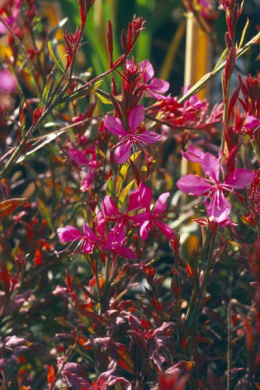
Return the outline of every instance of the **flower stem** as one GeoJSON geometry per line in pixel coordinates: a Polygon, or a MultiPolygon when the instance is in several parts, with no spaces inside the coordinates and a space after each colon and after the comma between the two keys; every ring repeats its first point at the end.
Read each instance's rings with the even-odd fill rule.
{"type": "Polygon", "coordinates": [[[208,226],[205,239],[205,242],[203,246],[200,258],[200,263],[201,267],[199,270],[200,273],[205,267],[205,272],[203,276],[203,280],[201,286],[197,287],[194,286],[192,293],[191,299],[187,310],[186,317],[185,321],[187,330],[189,331],[194,328],[200,312],[202,299],[203,299],[204,292],[208,279],[209,274],[211,269],[212,262],[211,261],[214,249],[215,240],[216,236],[216,230],[211,228],[208,226]],[[194,305],[194,300],[198,297],[195,303],[195,308],[194,305]]]}

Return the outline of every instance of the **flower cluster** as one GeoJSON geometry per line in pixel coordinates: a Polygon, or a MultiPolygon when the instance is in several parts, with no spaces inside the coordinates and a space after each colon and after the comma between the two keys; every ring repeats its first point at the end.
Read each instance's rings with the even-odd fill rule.
{"type": "Polygon", "coordinates": [[[178,188],[187,194],[192,195],[205,195],[204,203],[205,202],[209,219],[217,223],[224,224],[230,223],[229,217],[231,210],[231,205],[225,195],[229,192],[233,192],[234,189],[242,189],[247,187],[253,182],[254,176],[254,172],[246,169],[236,169],[228,174],[228,176],[222,181],[220,177],[221,171],[221,156],[216,157],[210,153],[204,153],[199,149],[191,145],[186,152],[182,152],[183,157],[192,162],[199,163],[206,176],[206,179],[191,174],[179,179],[177,183],[178,188]]]}
{"type": "Polygon", "coordinates": [[[152,190],[140,182],[139,188],[133,191],[130,195],[127,210],[124,212],[119,210],[111,196],[107,196],[103,199],[101,209],[96,211],[96,217],[92,224],[96,226],[95,232],[86,224],[83,225],[83,233],[75,227],[68,225],[57,230],[59,238],[62,243],[70,242],[76,244],[74,252],[92,253],[95,247],[106,253],[108,252],[130,259],[136,258],[136,254],[132,251],[131,246],[125,246],[127,239],[126,233],[135,229],[139,230],[140,237],[144,240],[148,239],[150,230],[156,236],[157,228],[166,237],[170,240],[174,238],[174,234],[171,228],[163,222],[166,205],[167,200],[170,194],[168,193],[161,194],[154,206],[153,211],[151,210],[152,196],[152,190]]]}

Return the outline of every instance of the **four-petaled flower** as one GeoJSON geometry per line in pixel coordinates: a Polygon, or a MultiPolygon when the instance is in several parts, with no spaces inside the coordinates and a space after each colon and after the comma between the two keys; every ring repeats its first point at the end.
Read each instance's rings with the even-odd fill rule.
{"type": "Polygon", "coordinates": [[[74,250],[75,253],[78,250],[83,252],[86,253],[92,253],[95,246],[100,240],[99,239],[93,232],[88,225],[84,224],[83,229],[84,235],[81,231],[74,227],[69,225],[57,229],[57,232],[60,242],[64,243],[69,242],[73,243],[75,242],[79,242],[74,250]]]}
{"type": "Polygon", "coordinates": [[[206,195],[205,201],[209,218],[215,222],[220,224],[228,219],[231,211],[231,204],[226,198],[225,193],[234,191],[232,189],[243,189],[252,183],[254,178],[254,172],[247,169],[236,169],[228,174],[227,178],[222,183],[220,180],[220,175],[221,165],[220,163],[221,157],[216,157],[210,153],[204,153],[199,149],[193,146],[190,146],[187,151],[182,153],[183,157],[190,161],[199,163],[207,177],[206,179],[190,174],[178,180],[177,185],[179,189],[188,194],[193,195],[206,195]]]}
{"type": "MultiPolygon", "coordinates": [[[[152,65],[148,60],[144,60],[139,64],[141,73],[142,80],[143,82],[139,81],[138,86],[141,86],[143,90],[147,92],[150,96],[158,100],[166,99],[165,98],[165,96],[161,95],[166,92],[167,92],[170,86],[168,82],[158,78],[154,77],[154,70],[152,65]]],[[[133,60],[127,60],[126,63],[126,68],[129,69],[135,69],[136,67],[133,60]]]]}
{"type": "Polygon", "coordinates": [[[151,210],[152,196],[152,190],[141,183],[139,187],[139,196],[142,202],[143,202],[143,206],[146,210],[145,211],[135,215],[133,218],[134,222],[138,223],[140,226],[140,235],[143,240],[146,240],[149,236],[149,231],[151,230],[155,232],[158,227],[162,234],[171,240],[174,238],[174,233],[172,229],[166,224],[162,221],[166,207],[167,200],[170,194],[169,192],[164,193],[160,195],[153,207],[153,211],[151,210]]]}
{"type": "Polygon", "coordinates": [[[144,115],[145,113],[143,105],[139,105],[132,109],[130,113],[128,118],[127,131],[125,129],[120,119],[116,117],[107,115],[104,118],[105,127],[109,130],[108,131],[117,136],[121,137],[118,143],[116,144],[114,154],[115,161],[120,164],[126,162],[129,158],[131,154],[131,147],[135,148],[136,145],[140,145],[143,149],[143,145],[152,144],[156,143],[161,140],[161,135],[154,133],[156,132],[147,131],[139,132],[138,129],[144,119],[144,115]]]}

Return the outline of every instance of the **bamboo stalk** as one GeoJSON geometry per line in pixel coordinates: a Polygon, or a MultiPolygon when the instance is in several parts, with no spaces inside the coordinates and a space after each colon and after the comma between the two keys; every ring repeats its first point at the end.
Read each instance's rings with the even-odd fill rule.
{"type": "MultiPolygon", "coordinates": [[[[211,46],[207,35],[195,18],[191,11],[187,13],[186,36],[185,62],[184,85],[187,86],[192,86],[206,74],[211,70],[211,46]]],[[[181,170],[181,175],[183,176],[191,173],[199,175],[201,174],[201,168],[199,164],[191,162],[185,159],[182,159],[181,170]]],[[[190,256],[193,250],[198,248],[199,244],[199,237],[195,234],[190,234],[185,246],[187,249],[186,255],[190,256]]],[[[198,92],[198,96],[201,100],[207,96],[209,92],[209,86],[198,92]]]]}

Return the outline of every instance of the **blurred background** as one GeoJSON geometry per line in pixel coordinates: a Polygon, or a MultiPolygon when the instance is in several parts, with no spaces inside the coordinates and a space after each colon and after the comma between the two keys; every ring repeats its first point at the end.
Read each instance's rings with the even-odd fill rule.
{"type": "MultiPolygon", "coordinates": [[[[172,96],[179,95],[184,84],[186,29],[187,11],[189,4],[195,4],[195,9],[200,10],[198,5],[199,1],[188,0],[186,4],[181,0],[96,0],[88,19],[85,38],[78,63],[82,66],[81,71],[85,71],[91,64],[94,74],[100,74],[108,68],[108,59],[106,47],[106,27],[108,18],[112,21],[114,32],[114,46],[115,56],[120,53],[120,33],[122,29],[126,28],[133,15],[142,16],[146,22],[146,28],[139,38],[133,54],[138,62],[147,59],[152,62],[156,76],[170,81],[172,96]]],[[[226,24],[224,14],[219,8],[219,2],[212,2],[212,9],[205,18],[208,30],[207,37],[208,44],[201,42],[201,36],[193,44],[194,53],[191,59],[193,65],[204,56],[209,62],[206,66],[209,70],[224,48],[224,33],[226,29],[226,24]],[[209,52],[206,57],[205,51],[209,52]]],[[[70,17],[65,26],[65,30],[72,31],[80,24],[78,12],[78,6],[76,0],[64,0],[51,2],[42,0],[41,4],[47,23],[51,23],[53,28],[61,18],[70,17]]],[[[244,5],[243,12],[237,27],[237,40],[239,40],[247,19],[251,20],[246,34],[245,41],[257,33],[257,25],[260,19],[260,0],[247,0],[244,5]]],[[[257,61],[257,47],[248,53],[239,64],[238,69],[242,74],[248,72],[255,75],[259,69],[259,61],[257,61]]],[[[214,101],[218,100],[219,78],[213,86],[215,93],[214,101]]]]}

